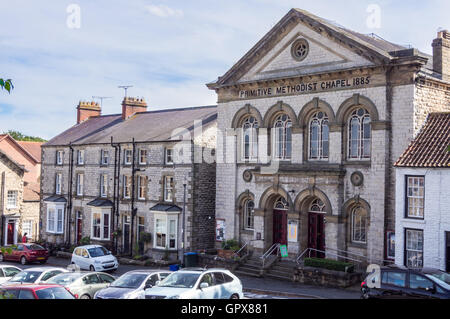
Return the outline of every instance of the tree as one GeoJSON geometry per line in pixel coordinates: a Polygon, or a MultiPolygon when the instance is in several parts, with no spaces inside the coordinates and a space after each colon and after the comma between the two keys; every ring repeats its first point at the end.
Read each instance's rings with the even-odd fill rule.
{"type": "Polygon", "coordinates": [[[33,136],[29,136],[25,135],[18,131],[13,130],[9,130],[9,131],[3,133],[9,135],[14,139],[17,141],[23,141],[42,142],[46,142],[46,140],[42,139],[43,138],[33,136]]]}
{"type": "Polygon", "coordinates": [[[0,88],[8,91],[9,94],[14,87],[11,79],[3,80],[5,79],[0,78],[0,88]]]}

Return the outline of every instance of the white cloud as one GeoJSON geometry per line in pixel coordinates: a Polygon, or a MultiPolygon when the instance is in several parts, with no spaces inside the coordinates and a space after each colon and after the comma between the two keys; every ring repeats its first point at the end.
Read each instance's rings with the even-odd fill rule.
{"type": "Polygon", "coordinates": [[[172,17],[182,17],[184,14],[182,10],[177,9],[173,9],[167,6],[163,5],[147,5],[146,8],[150,14],[163,18],[172,17]]]}

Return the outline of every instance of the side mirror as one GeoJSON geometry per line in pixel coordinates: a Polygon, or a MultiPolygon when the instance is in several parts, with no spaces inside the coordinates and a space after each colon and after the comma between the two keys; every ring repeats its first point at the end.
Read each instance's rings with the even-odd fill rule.
{"type": "Polygon", "coordinates": [[[154,286],[150,283],[146,283],[144,289],[149,289],[153,287],[154,286]]]}
{"type": "Polygon", "coordinates": [[[209,286],[209,284],[205,282],[204,282],[200,284],[200,289],[208,288],[209,286]]]}
{"type": "Polygon", "coordinates": [[[159,285],[161,281],[156,281],[155,286],[159,286],[159,285]]]}
{"type": "Polygon", "coordinates": [[[111,255],[113,253],[111,251],[107,251],[107,255],[111,255]]]}
{"type": "Polygon", "coordinates": [[[434,287],[429,288],[431,287],[427,287],[425,290],[428,292],[430,292],[434,294],[436,293],[436,288],[434,287]]]}

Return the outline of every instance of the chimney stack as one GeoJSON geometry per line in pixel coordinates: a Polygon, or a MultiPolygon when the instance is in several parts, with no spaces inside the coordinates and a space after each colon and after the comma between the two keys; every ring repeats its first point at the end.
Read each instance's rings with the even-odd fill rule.
{"type": "Polygon", "coordinates": [[[450,81],[450,34],[448,30],[438,32],[437,38],[433,41],[432,45],[433,49],[433,67],[434,71],[442,75],[442,79],[446,81],[450,81]]]}
{"type": "Polygon", "coordinates": [[[99,116],[101,115],[101,108],[98,103],[94,102],[86,102],[80,101],[77,107],[77,124],[78,124],[90,118],[90,117],[99,116]]]}
{"type": "Polygon", "coordinates": [[[137,113],[146,112],[147,110],[147,104],[143,98],[125,97],[122,103],[122,119],[125,120],[131,116],[137,113]]]}

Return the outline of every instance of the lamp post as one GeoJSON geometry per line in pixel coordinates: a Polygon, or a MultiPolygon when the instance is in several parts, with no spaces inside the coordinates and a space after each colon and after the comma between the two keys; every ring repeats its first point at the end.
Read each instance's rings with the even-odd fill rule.
{"type": "Polygon", "coordinates": [[[182,265],[184,268],[185,262],[185,221],[186,201],[186,193],[187,179],[188,178],[184,177],[183,186],[184,190],[183,199],[182,221],[182,265]]]}

